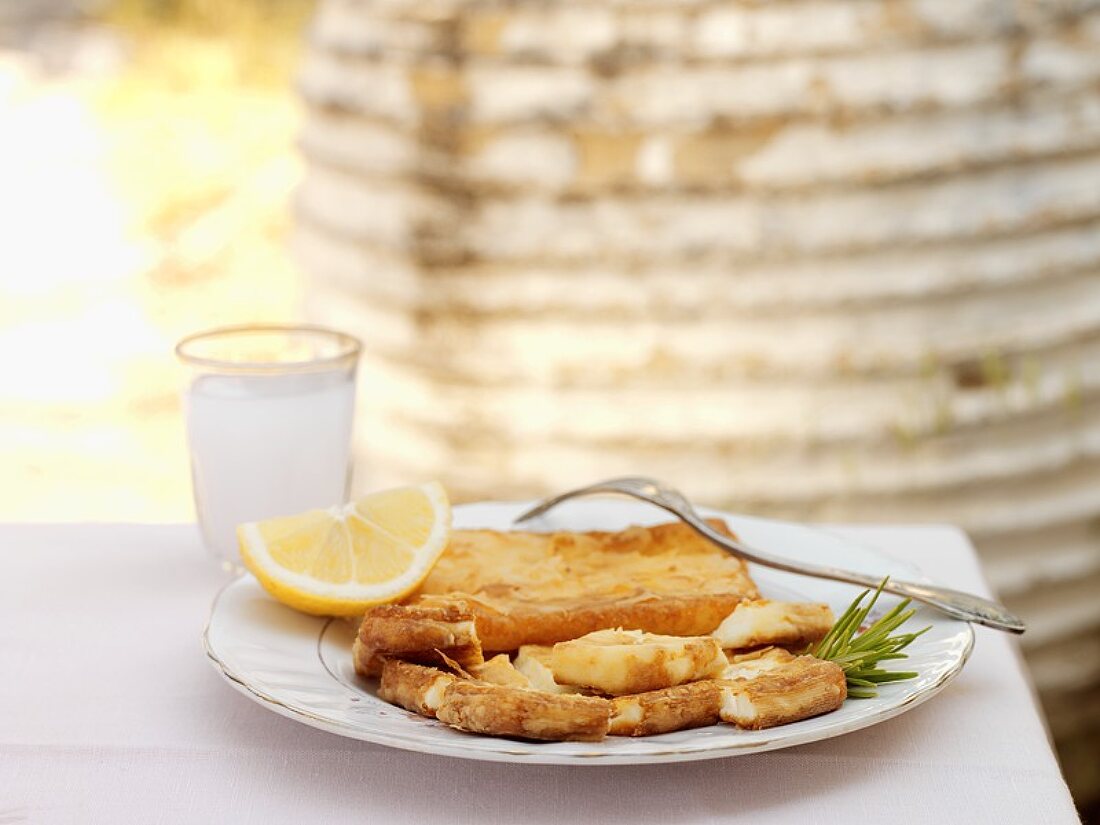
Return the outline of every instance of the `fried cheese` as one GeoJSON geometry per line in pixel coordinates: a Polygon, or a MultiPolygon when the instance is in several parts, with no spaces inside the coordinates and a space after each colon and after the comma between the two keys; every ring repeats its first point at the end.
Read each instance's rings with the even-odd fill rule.
{"type": "Polygon", "coordinates": [[[470,676],[477,680],[493,684],[525,688],[531,688],[532,684],[528,677],[517,669],[506,654],[499,654],[482,663],[469,666],[467,670],[470,676]]]}
{"type": "Polygon", "coordinates": [[[798,656],[791,661],[748,679],[737,679],[721,682],[722,697],[719,715],[722,720],[741,728],[754,730],[768,728],[801,720],[835,710],[842,705],[847,695],[844,671],[835,663],[817,659],[811,656],[798,656]]]}
{"type": "Polygon", "coordinates": [[[461,730],[485,734],[543,740],[597,741],[604,738],[608,731],[612,704],[604,698],[577,695],[545,693],[533,690],[473,681],[456,680],[447,685],[436,714],[438,719],[461,730]]]}
{"type": "Polygon", "coordinates": [[[597,692],[614,696],[639,693],[666,688],[718,675],[728,666],[728,660],[715,639],[706,636],[684,637],[653,634],[635,630],[616,629],[596,631],[576,639],[556,644],[553,648],[551,666],[555,682],[591,689],[597,692]]]}
{"type": "MultiPolygon", "coordinates": [[[[679,522],[610,533],[537,533],[455,530],[449,546],[419,591],[404,604],[373,607],[363,618],[354,645],[355,668],[361,676],[381,675],[380,698],[465,731],[540,740],[597,741],[607,735],[644,736],[724,722],[751,730],[771,727],[837,709],[846,697],[845,677],[838,665],[787,652],[821,639],[834,621],[829,607],[762,600],[742,561],[725,553],[679,522]],[[517,651],[514,662],[503,652],[517,651]],[[498,654],[486,660],[483,650],[498,654]]],[[[712,525],[728,534],[724,523],[712,519],[712,525]]]]}
{"type": "Polygon", "coordinates": [[[360,626],[353,647],[354,670],[361,676],[374,676],[380,673],[386,659],[396,658],[419,663],[440,663],[449,658],[464,667],[482,663],[483,657],[472,613],[460,603],[450,605],[409,607],[398,605],[385,605],[372,609],[360,626]]]}
{"type": "Polygon", "coordinates": [[[581,692],[579,687],[559,684],[554,678],[552,667],[553,648],[549,646],[533,645],[524,645],[518,650],[513,666],[528,679],[531,687],[538,690],[551,693],[577,693],[581,692]]]}
{"type": "Polygon", "coordinates": [[[721,684],[715,680],[705,680],[663,689],[613,698],[609,734],[620,736],[645,736],[710,725],[719,721],[722,698],[721,684]]]}
{"type": "Polygon", "coordinates": [[[714,636],[725,649],[742,649],[765,645],[773,645],[787,647],[804,647],[820,640],[827,634],[835,621],[832,611],[827,604],[782,602],[761,599],[745,600],[738,604],[713,632],[714,636]]]}
{"type": "MultiPolygon", "coordinates": [[[[443,606],[461,603],[472,614],[483,650],[490,652],[514,651],[526,644],[550,645],[613,626],[687,637],[708,634],[743,600],[760,596],[744,562],[714,545],[680,522],[646,527],[633,527],[617,532],[555,533],[502,532],[486,530],[454,530],[447,548],[416,595],[406,603],[410,606],[443,606]]],[[[710,520],[715,529],[731,534],[723,521],[710,520]]]]}
{"type": "Polygon", "coordinates": [[[455,681],[456,676],[434,668],[396,660],[386,660],[381,667],[381,676],[378,694],[381,699],[427,717],[435,717],[447,686],[455,681]]]}

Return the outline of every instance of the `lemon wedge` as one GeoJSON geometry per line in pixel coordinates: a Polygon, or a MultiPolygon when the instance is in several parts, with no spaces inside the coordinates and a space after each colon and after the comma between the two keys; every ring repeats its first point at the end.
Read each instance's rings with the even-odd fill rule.
{"type": "Polygon", "coordinates": [[[237,530],[242,561],[269,593],[288,606],[313,615],[356,615],[373,605],[395,601],[407,595],[423,581],[446,546],[450,530],[451,511],[446,492],[440,484],[433,483],[376,492],[342,506],[240,525],[237,530]]]}

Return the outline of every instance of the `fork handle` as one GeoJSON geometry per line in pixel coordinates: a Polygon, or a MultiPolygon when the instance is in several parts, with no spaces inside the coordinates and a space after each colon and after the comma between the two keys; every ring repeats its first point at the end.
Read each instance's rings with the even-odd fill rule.
{"type": "MultiPolygon", "coordinates": [[[[973,594],[939,586],[890,578],[883,587],[885,591],[927,604],[955,618],[1021,635],[1026,629],[1025,623],[999,603],[973,594]]],[[[719,533],[694,514],[685,513],[680,517],[697,532],[732,553],[755,563],[792,573],[859,585],[873,589],[878,587],[882,581],[870,575],[828,566],[792,562],[766,554],[719,533]]]]}
{"type": "MultiPolygon", "coordinates": [[[[655,505],[675,515],[698,533],[732,554],[750,562],[791,573],[833,580],[877,589],[882,580],[870,575],[828,566],[797,562],[772,555],[719,533],[700,517],[686,498],[674,489],[649,479],[637,478],[623,478],[599,483],[567,492],[544,501],[517,517],[517,522],[541,515],[565,500],[580,496],[602,493],[623,494],[655,505]]],[[[889,579],[883,587],[885,591],[924,603],[955,618],[1012,633],[1021,634],[1027,629],[1025,623],[1001,604],[979,596],[935,585],[889,579]]]]}

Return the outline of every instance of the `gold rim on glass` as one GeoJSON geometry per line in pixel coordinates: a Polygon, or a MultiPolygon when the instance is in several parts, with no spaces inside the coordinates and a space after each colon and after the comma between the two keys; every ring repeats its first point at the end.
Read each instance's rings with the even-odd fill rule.
{"type": "Polygon", "coordinates": [[[298,324],[251,324],[219,327],[188,335],[178,342],[174,350],[180,361],[190,366],[225,372],[252,373],[318,371],[356,363],[361,350],[361,341],[352,335],[318,325],[298,324]],[[250,336],[283,336],[330,345],[332,352],[313,357],[280,359],[221,357],[203,352],[205,347],[232,340],[246,341],[250,336]]]}

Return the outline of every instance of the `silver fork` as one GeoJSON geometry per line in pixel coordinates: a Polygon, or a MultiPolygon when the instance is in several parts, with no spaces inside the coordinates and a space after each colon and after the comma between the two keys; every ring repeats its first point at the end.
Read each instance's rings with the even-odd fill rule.
{"type": "MultiPolygon", "coordinates": [[[[514,522],[519,523],[543,514],[562,502],[575,497],[603,493],[619,493],[653,504],[675,515],[700,534],[729,552],[747,561],[792,573],[844,582],[876,589],[882,578],[828,566],[802,563],[774,556],[717,532],[700,517],[686,497],[677,490],[656,480],[643,477],[624,477],[599,482],[546,499],[517,517],[514,522]]],[[[955,618],[1018,634],[1026,630],[1024,622],[1000,604],[972,594],[932,585],[891,579],[885,585],[884,590],[931,606],[955,618]]]]}

